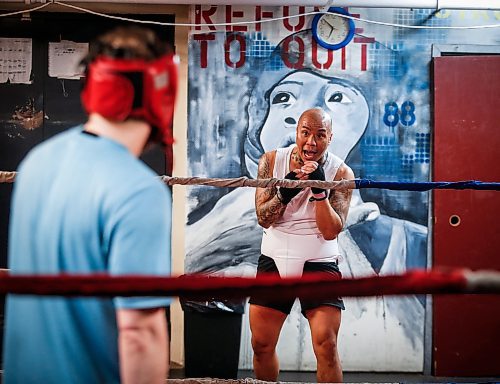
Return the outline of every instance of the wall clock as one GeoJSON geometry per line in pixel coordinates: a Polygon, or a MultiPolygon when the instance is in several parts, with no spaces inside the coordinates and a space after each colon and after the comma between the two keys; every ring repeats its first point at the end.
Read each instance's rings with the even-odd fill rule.
{"type": "Polygon", "coordinates": [[[312,33],[315,40],[323,47],[327,49],[336,50],[346,46],[352,39],[354,35],[355,27],[353,20],[339,16],[341,14],[350,16],[350,14],[342,8],[336,7],[330,7],[327,13],[319,13],[314,16],[312,23],[312,33]]]}

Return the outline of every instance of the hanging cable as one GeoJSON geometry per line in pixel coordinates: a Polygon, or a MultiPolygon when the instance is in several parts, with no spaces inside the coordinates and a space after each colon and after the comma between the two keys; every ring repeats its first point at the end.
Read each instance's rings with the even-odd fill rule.
{"type": "MultiPolygon", "coordinates": [[[[225,23],[214,23],[210,24],[198,23],[177,23],[163,22],[148,20],[142,20],[112,15],[95,11],[89,9],[55,0],[55,1],[44,4],[41,6],[25,10],[0,15],[0,17],[15,15],[38,10],[52,4],[56,4],[90,14],[111,19],[144,24],[149,24],[165,26],[188,27],[205,27],[209,26],[216,27],[222,27],[242,25],[248,25],[266,23],[306,16],[310,16],[328,12],[322,11],[316,11],[301,13],[294,15],[272,18],[261,20],[253,20],[225,23]]],[[[500,27],[500,24],[479,25],[469,26],[433,26],[411,25],[399,24],[365,19],[358,17],[340,14],[335,14],[341,17],[351,19],[354,21],[391,27],[415,29],[425,29],[454,30],[465,29],[484,29],[500,27]]]]}
{"type": "Polygon", "coordinates": [[[36,7],[18,11],[16,11],[8,13],[1,14],[0,17],[5,17],[12,16],[20,14],[28,13],[34,11],[40,10],[52,4],[53,3],[46,3],[44,4],[36,7]]]}

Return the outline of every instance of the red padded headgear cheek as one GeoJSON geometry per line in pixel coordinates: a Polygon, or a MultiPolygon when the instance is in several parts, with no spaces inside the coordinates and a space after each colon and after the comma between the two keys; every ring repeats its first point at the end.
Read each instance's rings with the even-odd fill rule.
{"type": "Polygon", "coordinates": [[[101,62],[97,61],[94,63],[90,64],[84,88],[81,95],[83,105],[87,113],[97,113],[110,120],[124,121],[131,114],[134,97],[134,87],[130,80],[116,72],[112,72],[104,66],[101,62]]]}
{"type": "Polygon", "coordinates": [[[145,77],[144,98],[145,102],[144,109],[148,119],[159,131],[154,139],[170,146],[173,142],[172,127],[177,89],[177,68],[176,57],[172,55],[166,55],[155,62],[148,70],[145,77]]]}

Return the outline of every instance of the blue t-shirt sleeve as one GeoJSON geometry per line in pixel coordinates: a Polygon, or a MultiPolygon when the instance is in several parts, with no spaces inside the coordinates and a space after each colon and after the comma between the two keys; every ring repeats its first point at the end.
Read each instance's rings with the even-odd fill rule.
{"type": "MultiPolygon", "coordinates": [[[[113,221],[110,233],[109,266],[110,275],[149,275],[170,276],[171,268],[171,217],[172,207],[170,191],[161,184],[154,183],[145,188],[141,188],[129,198],[119,208],[113,221]]],[[[166,306],[170,304],[171,298],[159,297],[117,297],[114,301],[117,308],[150,308],[166,306]]]]}

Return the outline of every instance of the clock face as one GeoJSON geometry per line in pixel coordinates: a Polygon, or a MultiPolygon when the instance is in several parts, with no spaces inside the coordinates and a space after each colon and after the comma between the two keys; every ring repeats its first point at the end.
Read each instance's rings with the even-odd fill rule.
{"type": "Polygon", "coordinates": [[[333,14],[325,14],[319,19],[317,27],[317,31],[318,37],[322,39],[326,44],[336,45],[341,43],[348,37],[350,30],[349,24],[349,20],[333,14]]]}
{"type": "Polygon", "coordinates": [[[348,12],[341,8],[335,7],[330,7],[327,13],[319,13],[315,15],[312,24],[312,32],[315,39],[322,47],[333,50],[342,48],[350,42],[354,36],[355,26],[353,20],[347,17],[343,17],[342,15],[350,16],[348,12]]]}

